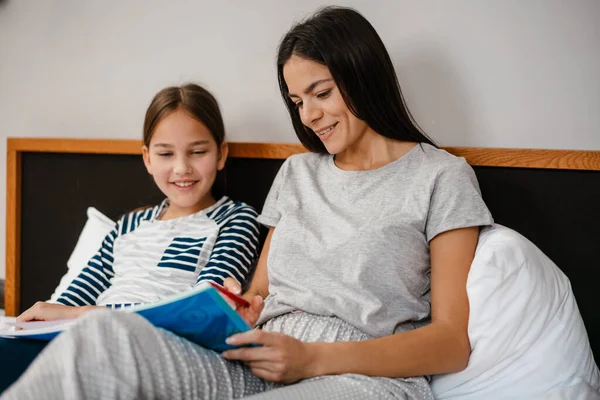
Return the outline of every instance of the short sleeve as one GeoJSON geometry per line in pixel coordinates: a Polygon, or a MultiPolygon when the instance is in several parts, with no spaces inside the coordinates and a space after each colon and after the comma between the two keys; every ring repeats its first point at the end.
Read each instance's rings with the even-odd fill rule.
{"type": "Polygon", "coordinates": [[[439,171],[432,191],[425,230],[426,237],[428,242],[439,234],[450,230],[468,227],[489,225],[493,223],[493,218],[482,198],[477,178],[472,168],[464,159],[461,158],[439,171]]]}
{"type": "Polygon", "coordinates": [[[261,213],[257,219],[259,223],[269,227],[275,227],[281,218],[281,213],[278,207],[278,201],[285,181],[285,177],[289,162],[289,157],[281,166],[273,182],[266,199],[261,213]]]}

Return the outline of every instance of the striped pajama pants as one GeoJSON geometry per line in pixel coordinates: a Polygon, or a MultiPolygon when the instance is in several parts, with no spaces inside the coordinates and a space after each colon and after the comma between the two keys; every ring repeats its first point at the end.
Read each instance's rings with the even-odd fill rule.
{"type": "MultiPolygon", "coordinates": [[[[424,377],[401,379],[370,377],[354,374],[317,377],[289,385],[271,383],[253,375],[244,364],[223,359],[219,354],[196,345],[171,333],[154,327],[143,318],[135,314],[104,310],[88,312],[75,326],[52,341],[19,380],[2,395],[2,399],[203,399],[231,399],[244,398],[256,400],[267,399],[413,399],[434,400],[429,385],[424,377]]],[[[263,326],[265,330],[281,332],[303,341],[351,341],[368,339],[368,336],[340,319],[303,313],[291,313],[273,319],[263,326]]]]}

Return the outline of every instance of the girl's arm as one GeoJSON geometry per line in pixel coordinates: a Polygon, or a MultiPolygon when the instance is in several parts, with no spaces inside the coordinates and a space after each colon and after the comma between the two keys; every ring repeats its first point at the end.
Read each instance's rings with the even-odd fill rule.
{"type": "Polygon", "coordinates": [[[89,260],[88,264],[59,297],[56,304],[38,302],[18,316],[18,321],[23,322],[37,320],[53,320],[77,318],[83,313],[95,308],[96,301],[99,295],[111,285],[110,280],[114,274],[112,267],[113,255],[113,244],[118,232],[119,223],[105,238],[100,248],[94,256],[89,260]]]}
{"type": "Polygon", "coordinates": [[[470,354],[470,344],[468,336],[469,305],[466,288],[467,278],[477,245],[479,230],[478,226],[448,231],[440,234],[430,241],[431,265],[431,294],[432,322],[425,327],[381,338],[359,342],[333,343],[308,343],[314,358],[311,364],[314,368],[310,375],[321,375],[355,373],[372,376],[401,377],[419,376],[455,372],[462,370],[467,366],[470,354]]]}
{"type": "Polygon", "coordinates": [[[114,259],[113,252],[113,244],[118,234],[121,221],[119,221],[111,232],[105,237],[100,248],[97,252],[89,261],[87,265],[58,298],[57,303],[68,306],[95,306],[97,297],[111,286],[111,280],[114,275],[112,264],[114,259]]]}
{"type": "Polygon", "coordinates": [[[239,205],[222,217],[218,217],[219,233],[208,261],[198,276],[197,283],[207,280],[223,285],[226,278],[231,278],[240,284],[246,280],[258,255],[259,233],[259,224],[256,219],[258,214],[252,207],[245,205],[239,205]]]}
{"type": "MultiPolygon", "coordinates": [[[[237,306],[236,310],[250,326],[254,327],[259,317],[263,307],[263,299],[268,296],[268,284],[267,261],[271,238],[275,228],[270,228],[261,252],[253,278],[247,290],[242,296],[250,302],[250,306],[247,307],[237,306]]],[[[241,285],[231,278],[225,280],[224,285],[227,289],[237,294],[241,293],[241,285]]]]}

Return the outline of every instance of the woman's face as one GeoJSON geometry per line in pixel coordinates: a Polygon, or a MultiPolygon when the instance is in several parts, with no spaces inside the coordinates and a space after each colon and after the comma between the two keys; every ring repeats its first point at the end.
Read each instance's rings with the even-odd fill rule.
{"type": "Polygon", "coordinates": [[[329,70],[326,66],[311,60],[294,55],[285,64],[283,68],[283,75],[288,88],[288,94],[291,100],[296,104],[302,123],[313,131],[323,143],[329,154],[340,154],[349,148],[358,146],[365,133],[374,133],[365,122],[357,118],[348,108],[329,70]]]}

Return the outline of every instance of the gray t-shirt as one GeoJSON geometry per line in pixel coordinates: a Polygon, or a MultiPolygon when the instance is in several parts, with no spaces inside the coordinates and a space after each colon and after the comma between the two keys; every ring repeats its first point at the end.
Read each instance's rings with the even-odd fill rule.
{"type": "Polygon", "coordinates": [[[269,295],[258,323],[262,323],[279,315],[296,310],[341,318],[370,335],[379,337],[425,325],[430,321],[430,264],[429,241],[442,232],[459,228],[493,224],[493,219],[482,199],[475,174],[466,161],[427,144],[416,146],[400,158],[378,169],[365,171],[344,171],[336,166],[331,155],[308,153],[292,156],[284,162],[275,179],[258,221],[265,225],[276,226],[268,256],[269,295]]]}

